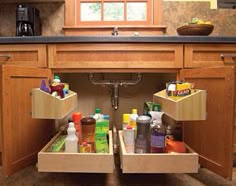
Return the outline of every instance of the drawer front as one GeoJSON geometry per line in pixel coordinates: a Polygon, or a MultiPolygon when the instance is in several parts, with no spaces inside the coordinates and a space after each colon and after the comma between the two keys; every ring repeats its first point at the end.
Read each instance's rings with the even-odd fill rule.
{"type": "Polygon", "coordinates": [[[236,45],[213,44],[186,44],[184,47],[185,56],[184,59],[184,67],[187,68],[196,68],[203,67],[222,66],[230,64],[234,64],[236,61],[236,45]]]}
{"type": "Polygon", "coordinates": [[[120,155],[122,172],[125,173],[197,173],[198,171],[198,154],[194,152],[189,148],[188,149],[189,153],[177,153],[173,154],[169,153],[164,153],[154,154],[150,153],[146,154],[142,154],[126,153],[125,147],[122,134],[122,131],[119,131],[120,149],[120,155]]]}
{"type": "Polygon", "coordinates": [[[62,133],[58,133],[38,154],[38,171],[41,172],[72,172],[99,173],[112,173],[114,169],[113,143],[112,138],[112,133],[113,132],[109,131],[109,153],[66,153],[60,152],[56,153],[52,152],[46,152],[46,151],[50,146],[61,134],[62,133]]]}
{"type": "Polygon", "coordinates": [[[5,64],[21,66],[32,67],[47,67],[47,58],[46,45],[38,44],[16,44],[12,45],[0,45],[0,64],[5,64]]]}
{"type": "Polygon", "coordinates": [[[109,44],[105,43],[101,44],[94,44],[61,44],[49,45],[49,68],[68,68],[91,69],[102,69],[106,68],[111,69],[141,69],[170,68],[183,68],[183,45],[177,44],[127,44],[123,43],[117,44],[109,44]]]}

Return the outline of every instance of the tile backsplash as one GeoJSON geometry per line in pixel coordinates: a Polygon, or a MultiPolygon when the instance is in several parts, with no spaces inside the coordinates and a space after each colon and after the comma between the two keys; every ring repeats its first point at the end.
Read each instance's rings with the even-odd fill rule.
{"type": "MultiPolygon", "coordinates": [[[[197,17],[202,19],[211,21],[215,27],[213,33],[210,35],[217,35],[236,36],[236,13],[235,9],[210,9],[210,5],[209,2],[185,2],[163,1],[163,24],[167,26],[167,31],[166,35],[177,35],[176,28],[182,25],[187,22],[193,17],[197,17]]],[[[42,28],[43,29],[42,34],[46,36],[64,35],[63,29],[64,21],[64,3],[60,2],[61,3],[33,3],[30,5],[39,9],[41,14],[42,28]]],[[[16,4],[12,3],[8,4],[0,4],[0,36],[15,36],[15,26],[16,4]]]]}
{"type": "MultiPolygon", "coordinates": [[[[42,25],[42,35],[47,36],[64,35],[62,27],[63,27],[64,23],[64,3],[32,3],[31,6],[39,9],[42,25]]],[[[11,4],[0,4],[0,36],[15,36],[16,34],[16,8],[17,4],[13,3],[9,3],[11,4]]]]}

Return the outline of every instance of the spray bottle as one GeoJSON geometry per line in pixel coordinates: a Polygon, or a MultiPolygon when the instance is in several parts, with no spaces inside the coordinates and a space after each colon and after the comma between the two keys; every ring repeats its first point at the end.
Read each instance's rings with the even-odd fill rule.
{"type": "Polygon", "coordinates": [[[153,123],[153,127],[151,129],[151,143],[150,147],[151,149],[151,153],[161,153],[165,152],[165,128],[162,123],[162,115],[165,113],[156,111],[150,111],[150,115],[152,116],[153,123]]]}

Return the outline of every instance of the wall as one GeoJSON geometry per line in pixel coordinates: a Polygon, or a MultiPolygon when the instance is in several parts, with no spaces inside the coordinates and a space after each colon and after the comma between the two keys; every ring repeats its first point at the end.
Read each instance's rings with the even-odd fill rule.
{"type": "MultiPolygon", "coordinates": [[[[42,25],[42,35],[48,36],[53,35],[63,35],[63,31],[62,28],[64,24],[64,4],[62,3],[33,3],[30,5],[37,8],[40,10],[40,14],[42,25]]],[[[0,36],[15,36],[16,31],[16,5],[18,4],[12,3],[10,4],[0,4],[0,36]]]]}
{"type": "MultiPolygon", "coordinates": [[[[215,26],[215,28],[212,35],[223,35],[236,36],[236,11],[233,9],[210,9],[210,2],[186,2],[168,1],[164,1],[163,4],[164,13],[163,19],[163,23],[167,25],[167,35],[177,35],[176,28],[182,25],[187,22],[193,17],[197,17],[202,19],[211,21],[215,26]]],[[[54,35],[63,35],[64,15],[64,3],[33,3],[31,4],[36,7],[40,10],[43,27],[43,35],[47,36],[54,35]]],[[[16,4],[0,4],[0,36],[15,36],[15,12],[16,4]]]]}
{"type": "Polygon", "coordinates": [[[236,10],[234,9],[210,9],[210,3],[208,2],[175,2],[165,1],[164,4],[164,10],[163,23],[167,25],[167,35],[177,35],[176,31],[176,27],[177,28],[181,26],[185,23],[190,21],[192,17],[197,17],[202,19],[211,21],[214,25],[214,29],[212,34],[210,35],[215,35],[236,36],[236,10]]]}

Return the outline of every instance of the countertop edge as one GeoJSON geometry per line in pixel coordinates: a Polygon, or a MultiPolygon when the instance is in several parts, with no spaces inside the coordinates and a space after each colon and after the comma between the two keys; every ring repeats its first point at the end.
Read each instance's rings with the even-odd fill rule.
{"type": "Polygon", "coordinates": [[[0,37],[0,44],[38,44],[69,43],[222,43],[235,44],[236,42],[236,37],[232,36],[27,36],[23,37],[0,37]]]}

